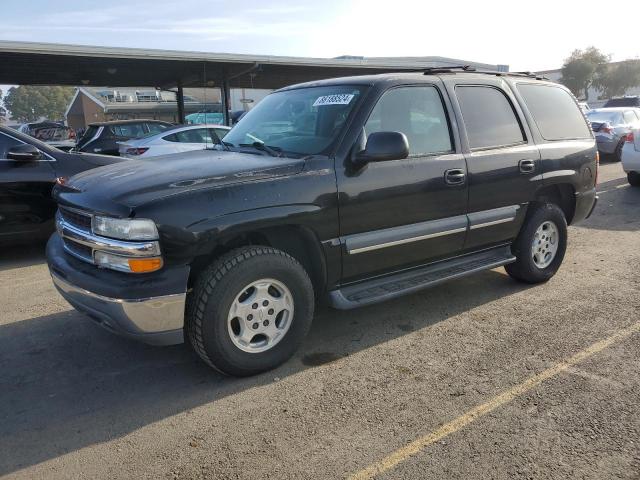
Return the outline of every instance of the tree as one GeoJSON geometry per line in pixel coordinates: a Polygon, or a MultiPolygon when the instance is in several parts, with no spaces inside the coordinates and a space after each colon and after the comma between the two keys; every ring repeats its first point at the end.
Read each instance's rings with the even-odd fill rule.
{"type": "Polygon", "coordinates": [[[611,65],[602,72],[595,81],[594,84],[603,94],[604,98],[610,98],[616,96],[623,96],[628,89],[640,86],[640,60],[627,60],[613,65],[611,65]]]}
{"type": "Polygon", "coordinates": [[[599,76],[603,74],[610,59],[610,55],[606,55],[596,48],[592,46],[584,50],[576,49],[571,54],[565,61],[561,69],[562,75],[560,81],[572,91],[576,97],[583,97],[588,101],[588,91],[591,86],[598,82],[599,76]]]}
{"type": "Polygon", "coordinates": [[[11,113],[13,118],[19,121],[24,122],[36,121],[42,117],[52,120],[61,120],[74,92],[73,87],[51,86],[25,86],[11,87],[4,98],[4,105],[11,113]]]}

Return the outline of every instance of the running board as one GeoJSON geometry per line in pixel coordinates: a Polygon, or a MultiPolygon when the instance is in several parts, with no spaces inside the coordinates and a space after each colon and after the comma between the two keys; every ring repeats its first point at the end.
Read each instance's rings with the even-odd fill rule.
{"type": "Polygon", "coordinates": [[[488,250],[434,263],[426,266],[346,286],[329,292],[330,303],[336,309],[349,309],[380,302],[420,290],[454,279],[481,271],[498,267],[514,262],[516,258],[512,255],[510,245],[506,245],[488,250]]]}

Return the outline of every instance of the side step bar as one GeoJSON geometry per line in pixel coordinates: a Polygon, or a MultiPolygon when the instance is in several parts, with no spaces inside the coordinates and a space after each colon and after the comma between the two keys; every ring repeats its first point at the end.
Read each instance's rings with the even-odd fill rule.
{"type": "Polygon", "coordinates": [[[349,309],[380,302],[394,298],[439,284],[449,280],[458,278],[481,271],[498,267],[514,262],[516,258],[512,255],[510,245],[507,245],[435,263],[429,265],[350,285],[329,292],[330,304],[336,309],[349,309]]]}

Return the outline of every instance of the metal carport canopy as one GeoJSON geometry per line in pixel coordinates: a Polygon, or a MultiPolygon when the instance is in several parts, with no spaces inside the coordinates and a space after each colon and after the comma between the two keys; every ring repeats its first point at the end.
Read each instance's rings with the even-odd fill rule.
{"type": "Polygon", "coordinates": [[[404,62],[391,62],[379,63],[364,59],[336,59],[289,57],[128,48],[120,48],[25,42],[0,41],[0,84],[41,85],[84,85],[121,87],[128,86],[153,86],[163,88],[173,88],[180,84],[184,87],[221,87],[225,80],[231,88],[258,88],[273,89],[296,83],[332,77],[407,70],[443,64],[430,61],[409,65],[404,62]]]}

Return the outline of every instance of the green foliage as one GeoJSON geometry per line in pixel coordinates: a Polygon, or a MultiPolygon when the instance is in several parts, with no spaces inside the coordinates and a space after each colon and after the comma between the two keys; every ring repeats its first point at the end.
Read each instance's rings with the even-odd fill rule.
{"type": "Polygon", "coordinates": [[[588,100],[588,90],[593,84],[598,82],[598,78],[606,71],[610,56],[603,53],[595,47],[590,47],[584,50],[575,49],[565,61],[562,68],[562,78],[559,80],[572,91],[576,97],[582,97],[588,100]]]}
{"type": "Polygon", "coordinates": [[[52,120],[59,120],[63,119],[64,113],[74,93],[73,87],[53,86],[19,86],[10,88],[4,99],[4,105],[11,113],[13,118],[21,122],[28,122],[35,121],[42,117],[52,120]]]}
{"type": "Polygon", "coordinates": [[[594,86],[600,90],[605,98],[610,98],[616,96],[623,96],[628,89],[640,86],[640,60],[627,60],[614,65],[611,65],[602,72],[594,81],[594,86]]]}

